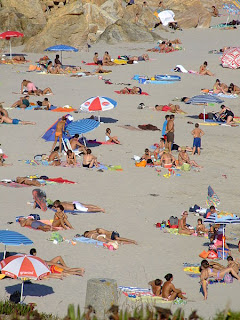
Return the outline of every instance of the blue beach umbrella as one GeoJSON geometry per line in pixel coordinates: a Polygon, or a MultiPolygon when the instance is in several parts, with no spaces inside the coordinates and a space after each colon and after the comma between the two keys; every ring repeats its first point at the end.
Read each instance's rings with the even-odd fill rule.
{"type": "Polygon", "coordinates": [[[76,134],[83,134],[91,131],[97,128],[100,124],[100,122],[90,119],[82,119],[80,120],[74,121],[67,125],[65,131],[71,136],[72,136],[76,134]]]}
{"type": "Polygon", "coordinates": [[[23,235],[19,233],[14,231],[4,230],[0,230],[0,243],[3,243],[5,246],[4,254],[4,258],[5,260],[6,250],[6,246],[15,246],[26,245],[30,245],[34,243],[30,240],[30,239],[23,235]]]}
{"type": "Polygon", "coordinates": [[[59,52],[60,50],[61,54],[61,63],[62,61],[62,53],[63,51],[70,52],[78,52],[78,49],[71,46],[63,45],[54,45],[56,46],[52,46],[44,50],[45,51],[59,52]]]}

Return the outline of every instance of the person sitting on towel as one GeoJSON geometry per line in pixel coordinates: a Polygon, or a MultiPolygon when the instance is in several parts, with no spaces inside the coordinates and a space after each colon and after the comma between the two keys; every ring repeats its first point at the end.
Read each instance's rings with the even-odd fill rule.
{"type": "Polygon", "coordinates": [[[58,151],[59,153],[59,147],[57,147],[59,146],[55,147],[53,151],[50,154],[48,158],[48,162],[51,162],[50,165],[55,166],[59,166],[61,163],[60,157],[58,151]]]}
{"type": "Polygon", "coordinates": [[[29,99],[29,95],[25,95],[27,96],[22,97],[11,106],[11,108],[13,108],[18,107],[16,108],[21,108],[25,109],[25,108],[29,107],[30,104],[29,99]]]}
{"type": "Polygon", "coordinates": [[[102,63],[104,66],[112,66],[116,64],[112,61],[111,60],[111,56],[110,56],[108,51],[105,51],[103,58],[102,63]]]}
{"type": "Polygon", "coordinates": [[[192,167],[193,166],[197,168],[203,168],[197,164],[194,160],[190,160],[190,159],[186,151],[187,151],[187,148],[185,147],[181,147],[181,151],[180,149],[178,157],[178,162],[179,166],[181,166],[185,163],[189,164],[192,167]]]}
{"type": "Polygon", "coordinates": [[[154,154],[153,152],[149,152],[151,151],[147,148],[146,147],[144,154],[143,156],[142,154],[141,161],[144,160],[146,160],[147,164],[152,165],[156,165],[156,162],[154,162],[155,158],[154,160],[154,154]]]}
{"type": "Polygon", "coordinates": [[[62,64],[60,60],[59,59],[59,55],[57,54],[55,59],[54,62],[54,66],[57,67],[58,66],[62,66],[62,64]]]}
{"type": "Polygon", "coordinates": [[[52,207],[55,208],[60,205],[62,205],[64,209],[65,210],[74,211],[74,210],[86,212],[104,212],[106,211],[102,208],[98,206],[90,204],[84,204],[77,201],[69,202],[65,201],[55,200],[52,207]]]}
{"type": "Polygon", "coordinates": [[[93,166],[98,167],[97,157],[93,155],[92,154],[91,148],[90,150],[89,147],[86,151],[86,154],[84,154],[83,159],[82,165],[83,167],[92,168],[93,166]]]}
{"type": "Polygon", "coordinates": [[[66,158],[67,166],[76,166],[77,162],[75,153],[73,151],[69,150],[68,150],[66,154],[66,158]]]}
{"type": "Polygon", "coordinates": [[[226,124],[230,125],[233,124],[234,124],[234,114],[229,107],[224,106],[226,105],[221,105],[221,109],[219,113],[221,119],[226,122],[226,124]]]}
{"type": "Polygon", "coordinates": [[[56,212],[54,216],[54,221],[53,219],[52,226],[55,227],[61,227],[65,229],[69,228],[72,229],[74,229],[73,228],[69,221],[67,216],[64,212],[64,207],[62,205],[58,205],[56,208],[57,211],[56,212]]]}
{"type": "Polygon", "coordinates": [[[95,230],[87,231],[84,232],[83,236],[87,238],[94,239],[103,242],[107,242],[116,241],[121,244],[136,244],[138,243],[134,240],[124,238],[120,237],[119,233],[115,231],[110,231],[100,228],[96,228],[95,230]]]}
{"type": "Polygon", "coordinates": [[[231,82],[228,88],[228,92],[232,94],[238,94],[239,96],[240,92],[240,88],[232,83],[231,82]]]}
{"type": "Polygon", "coordinates": [[[176,160],[169,151],[170,150],[166,148],[166,149],[163,150],[160,161],[160,165],[165,168],[169,169],[172,168],[173,165],[175,165],[175,162],[176,160]]]}

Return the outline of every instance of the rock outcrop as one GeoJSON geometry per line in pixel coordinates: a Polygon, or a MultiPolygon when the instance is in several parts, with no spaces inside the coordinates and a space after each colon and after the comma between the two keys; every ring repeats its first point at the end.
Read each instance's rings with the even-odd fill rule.
{"type": "Polygon", "coordinates": [[[25,47],[25,51],[37,52],[41,52],[46,48],[54,45],[61,44],[70,45],[76,47],[81,50],[87,46],[88,28],[88,24],[85,16],[83,7],[81,1],[76,1],[55,11],[48,20],[48,21],[43,30],[34,37],[28,40],[25,47]]]}
{"type": "Polygon", "coordinates": [[[153,32],[149,31],[150,30],[146,27],[136,23],[133,23],[123,19],[119,19],[113,24],[107,27],[105,31],[100,35],[99,40],[103,40],[110,44],[113,44],[121,42],[150,42],[155,41],[155,40],[160,38],[158,35],[153,32]]]}

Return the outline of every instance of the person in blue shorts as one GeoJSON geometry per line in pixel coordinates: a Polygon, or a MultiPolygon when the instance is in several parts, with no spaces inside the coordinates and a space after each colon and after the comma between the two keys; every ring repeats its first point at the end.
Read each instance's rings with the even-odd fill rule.
{"type": "Polygon", "coordinates": [[[199,124],[197,123],[195,124],[195,128],[196,129],[192,130],[191,134],[192,134],[194,138],[193,141],[193,147],[192,154],[193,156],[196,152],[196,150],[199,156],[200,154],[201,142],[201,138],[204,134],[203,129],[202,131],[199,127],[199,124]]]}
{"type": "Polygon", "coordinates": [[[23,121],[22,121],[18,119],[12,119],[9,117],[0,115],[0,124],[3,123],[10,124],[19,125],[17,124],[26,125],[35,125],[36,123],[37,122],[23,121]]]}

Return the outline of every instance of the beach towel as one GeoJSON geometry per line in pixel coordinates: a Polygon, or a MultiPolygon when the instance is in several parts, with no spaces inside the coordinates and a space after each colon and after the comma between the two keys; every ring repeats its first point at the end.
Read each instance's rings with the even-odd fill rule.
{"type": "Polygon", "coordinates": [[[141,288],[135,287],[131,287],[119,286],[118,289],[128,298],[134,301],[139,301],[139,300],[143,301],[150,300],[155,300],[160,301],[164,303],[170,303],[174,301],[169,301],[161,297],[157,296],[156,296],[152,293],[150,289],[141,288]]]}
{"type": "Polygon", "coordinates": [[[88,147],[94,146],[105,145],[112,145],[116,144],[114,142],[104,141],[97,141],[96,139],[94,140],[87,140],[86,143],[88,147]]]}
{"type": "Polygon", "coordinates": [[[78,242],[90,244],[93,244],[97,246],[102,246],[103,248],[103,242],[98,241],[93,239],[86,238],[86,237],[81,236],[79,237],[74,237],[73,240],[78,242]]]}
{"type": "Polygon", "coordinates": [[[175,65],[177,66],[173,69],[178,68],[179,68],[182,73],[188,73],[188,69],[187,71],[182,65],[175,65]]]}
{"type": "Polygon", "coordinates": [[[20,184],[15,182],[6,182],[0,181],[0,185],[7,187],[17,188],[30,187],[29,185],[20,184]]]}
{"type": "Polygon", "coordinates": [[[77,183],[66,179],[61,178],[63,177],[59,177],[57,178],[47,179],[46,181],[54,182],[62,184],[65,183],[70,184],[74,184],[77,183]]]}
{"type": "Polygon", "coordinates": [[[59,107],[54,109],[50,111],[55,112],[72,112],[78,110],[71,107],[67,108],[68,107],[59,107]]]}
{"type": "Polygon", "coordinates": [[[77,162],[76,161],[76,165],[69,165],[68,166],[67,161],[62,161],[60,165],[62,167],[73,168],[78,167],[78,168],[82,167],[81,163],[77,162]]]}
{"type": "Polygon", "coordinates": [[[144,125],[138,125],[138,129],[139,128],[142,130],[157,131],[162,131],[160,129],[155,126],[151,124],[148,124],[144,125]]]}
{"type": "Polygon", "coordinates": [[[136,127],[129,125],[119,125],[117,126],[123,128],[133,131],[142,131],[142,130],[136,127]]]}
{"type": "MultiPolygon", "coordinates": [[[[84,63],[85,65],[89,65],[89,66],[95,66],[95,65],[98,65],[93,62],[90,62],[90,63],[84,63]]],[[[82,62],[83,63],[83,62],[82,62]]]]}
{"type": "MultiPolygon", "coordinates": [[[[146,92],[142,92],[141,95],[148,95],[146,96],[150,95],[146,92]]],[[[114,91],[115,93],[120,94],[122,93],[119,91],[114,91]]],[[[127,95],[132,95],[129,93],[127,93],[127,95]]],[[[138,93],[138,95],[139,95],[139,94],[138,93]]]]}

